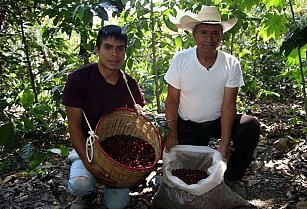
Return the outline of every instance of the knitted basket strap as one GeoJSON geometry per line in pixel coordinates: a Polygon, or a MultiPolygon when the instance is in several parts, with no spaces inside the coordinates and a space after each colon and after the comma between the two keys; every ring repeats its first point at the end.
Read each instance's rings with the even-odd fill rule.
{"type": "Polygon", "coordinates": [[[89,128],[90,131],[88,131],[89,135],[87,138],[86,143],[86,152],[87,158],[90,163],[93,161],[93,145],[95,140],[98,140],[98,137],[91,128],[91,127],[87,118],[84,111],[82,111],[85,119],[89,128]]]}
{"type": "Polygon", "coordinates": [[[135,100],[128,84],[128,81],[124,72],[123,71],[119,71],[122,73],[124,81],[125,81],[127,87],[131,97],[134,103],[134,106],[137,111],[139,114],[143,114],[143,110],[141,106],[142,105],[137,104],[135,100]]]}

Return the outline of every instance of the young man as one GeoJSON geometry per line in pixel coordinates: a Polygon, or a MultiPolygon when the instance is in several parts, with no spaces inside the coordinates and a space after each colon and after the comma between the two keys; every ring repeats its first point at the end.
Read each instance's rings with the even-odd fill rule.
{"type": "MultiPolygon", "coordinates": [[[[83,204],[73,204],[71,208],[87,208],[86,201],[90,199],[95,189],[95,183],[98,181],[106,185],[104,192],[105,204],[108,209],[117,209],[126,208],[129,203],[129,188],[123,189],[119,189],[111,187],[116,183],[111,181],[100,166],[94,163],[89,163],[86,154],[86,141],[89,129],[84,117],[83,110],[90,124],[92,130],[95,130],[96,125],[103,114],[107,113],[118,107],[125,107],[134,108],[134,103],[121,73],[120,68],[124,61],[127,43],[127,34],[119,26],[109,25],[100,29],[97,39],[95,49],[96,54],[99,58],[98,63],[86,65],[73,71],[69,76],[65,87],[62,102],[66,107],[70,135],[72,142],[73,150],[69,158],[73,161],[71,167],[68,185],[68,190],[74,195],[78,197],[83,197],[83,204]]],[[[130,89],[133,95],[135,100],[139,105],[144,106],[145,102],[138,84],[132,77],[126,75],[130,89]]]]}
{"type": "Polygon", "coordinates": [[[243,197],[246,197],[246,191],[240,181],[244,174],[252,159],[253,154],[259,139],[259,134],[260,126],[256,119],[247,115],[237,114],[236,103],[238,88],[244,84],[239,61],[233,56],[220,50],[219,47],[224,33],[233,27],[237,21],[236,17],[225,22],[221,22],[220,14],[215,6],[203,6],[199,14],[194,18],[186,15],[181,18],[180,24],[182,28],[192,31],[193,38],[196,44],[196,47],[184,50],[176,54],[173,59],[164,80],[168,83],[168,95],[166,101],[166,117],[168,126],[171,130],[167,138],[166,149],[167,153],[175,144],[187,144],[192,145],[207,146],[211,138],[221,138],[220,143],[218,147],[223,159],[228,162],[226,171],[224,175],[226,183],[235,191],[243,197]],[[231,138],[233,141],[234,152],[230,155],[230,150],[231,138]]]}

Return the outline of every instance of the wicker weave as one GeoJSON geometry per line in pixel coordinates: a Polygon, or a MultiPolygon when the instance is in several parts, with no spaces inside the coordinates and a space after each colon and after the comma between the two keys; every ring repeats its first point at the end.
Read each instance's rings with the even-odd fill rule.
{"type": "Polygon", "coordinates": [[[142,180],[148,172],[152,170],[161,156],[162,150],[161,140],[157,130],[153,124],[145,117],[139,114],[135,110],[124,108],[117,108],[112,112],[103,116],[99,121],[96,127],[95,134],[99,137],[99,141],[96,140],[93,147],[94,151],[93,161],[101,166],[108,174],[110,179],[115,180],[117,183],[116,187],[122,188],[129,187],[142,180]],[[106,154],[100,145],[100,141],[112,136],[121,134],[130,135],[142,139],[146,141],[154,147],[155,151],[156,159],[152,166],[140,169],[128,167],[115,161],[106,154]]]}

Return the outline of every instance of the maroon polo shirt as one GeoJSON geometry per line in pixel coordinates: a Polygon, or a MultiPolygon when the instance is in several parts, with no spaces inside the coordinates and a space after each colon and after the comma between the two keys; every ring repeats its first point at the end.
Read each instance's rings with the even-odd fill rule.
{"type": "MultiPolygon", "coordinates": [[[[88,119],[92,129],[94,131],[97,124],[102,115],[111,111],[115,108],[123,107],[134,108],[134,104],[123,78],[122,74],[120,74],[118,81],[115,85],[109,84],[100,73],[98,69],[98,63],[86,65],[73,71],[68,77],[63,94],[62,103],[64,105],[83,109],[88,119]]],[[[140,88],[136,81],[130,76],[126,74],[128,84],[136,102],[144,107],[145,101],[140,88]]],[[[86,137],[89,129],[83,117],[82,125],[83,131],[86,137]]]]}

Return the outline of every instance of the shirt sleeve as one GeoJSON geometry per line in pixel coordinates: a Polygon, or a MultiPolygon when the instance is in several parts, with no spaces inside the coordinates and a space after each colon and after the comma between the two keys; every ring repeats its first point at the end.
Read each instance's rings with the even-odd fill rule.
{"type": "Polygon", "coordinates": [[[229,72],[229,78],[227,80],[225,87],[229,87],[231,88],[244,86],[244,82],[242,72],[240,65],[240,63],[236,58],[235,60],[234,58],[233,63],[231,70],[229,72]]]}
{"type": "Polygon", "coordinates": [[[74,107],[81,108],[83,107],[82,98],[81,88],[80,88],[73,75],[74,74],[70,74],[67,79],[63,93],[62,102],[63,105],[74,107]]]}
{"type": "Polygon", "coordinates": [[[177,89],[181,89],[180,82],[180,77],[179,73],[178,64],[179,59],[177,55],[175,55],[165,76],[164,77],[165,81],[169,84],[176,88],[177,89]]]}

